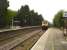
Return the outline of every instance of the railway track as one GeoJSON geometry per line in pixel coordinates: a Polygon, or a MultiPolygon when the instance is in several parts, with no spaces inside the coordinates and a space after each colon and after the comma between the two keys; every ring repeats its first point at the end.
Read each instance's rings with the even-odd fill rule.
{"type": "Polygon", "coordinates": [[[16,36],[20,36],[18,35],[29,33],[30,31],[34,31],[34,29],[27,29],[29,30],[24,30],[12,32],[2,33],[0,35],[0,42],[8,39],[12,38],[16,36]]]}
{"type": "Polygon", "coordinates": [[[25,31],[27,30],[23,30],[23,33],[22,30],[17,32],[12,33],[11,31],[10,35],[8,31],[7,35],[5,34],[6,35],[2,34],[0,36],[0,50],[9,50],[17,45],[23,41],[29,38],[31,37],[29,36],[34,36],[32,35],[37,34],[35,33],[39,31],[35,31],[36,29],[28,29],[30,30],[25,31]],[[36,32],[32,33],[34,31],[36,32]],[[21,34],[21,32],[22,32],[22,33],[21,34]]]}
{"type": "Polygon", "coordinates": [[[44,32],[42,31],[39,32],[35,34],[29,38],[22,42],[18,45],[11,49],[12,50],[30,50],[32,47],[34,45],[44,32]]]}

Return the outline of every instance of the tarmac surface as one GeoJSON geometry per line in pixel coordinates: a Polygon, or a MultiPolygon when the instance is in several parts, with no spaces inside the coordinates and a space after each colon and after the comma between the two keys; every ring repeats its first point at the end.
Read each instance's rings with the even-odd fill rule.
{"type": "Polygon", "coordinates": [[[53,28],[49,28],[40,38],[37,42],[31,49],[32,50],[67,50],[67,42],[64,37],[63,35],[63,31],[59,30],[61,29],[53,28]]]}

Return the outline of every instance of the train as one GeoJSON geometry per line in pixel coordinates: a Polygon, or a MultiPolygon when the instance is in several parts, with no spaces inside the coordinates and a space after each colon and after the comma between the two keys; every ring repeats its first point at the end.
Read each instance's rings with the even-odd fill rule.
{"type": "Polygon", "coordinates": [[[41,25],[42,29],[43,30],[47,30],[48,28],[48,21],[42,21],[42,27],[41,25]]]}

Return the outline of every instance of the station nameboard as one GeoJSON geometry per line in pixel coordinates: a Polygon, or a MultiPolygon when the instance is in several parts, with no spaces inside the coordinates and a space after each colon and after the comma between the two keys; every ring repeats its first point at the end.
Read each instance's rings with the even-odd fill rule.
{"type": "Polygon", "coordinates": [[[64,18],[67,18],[67,12],[64,12],[63,15],[64,18]]]}

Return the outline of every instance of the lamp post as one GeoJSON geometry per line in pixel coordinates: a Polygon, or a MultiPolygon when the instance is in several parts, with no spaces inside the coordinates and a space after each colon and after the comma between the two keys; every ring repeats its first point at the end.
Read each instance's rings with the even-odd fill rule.
{"type": "Polygon", "coordinates": [[[64,23],[64,27],[63,25],[64,30],[63,31],[65,36],[67,36],[67,12],[64,12],[63,15],[64,23]]]}

